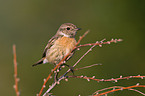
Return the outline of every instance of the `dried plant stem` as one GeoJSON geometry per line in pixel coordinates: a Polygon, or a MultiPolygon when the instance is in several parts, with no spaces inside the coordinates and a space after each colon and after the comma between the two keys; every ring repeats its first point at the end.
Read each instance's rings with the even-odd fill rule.
{"type": "Polygon", "coordinates": [[[13,51],[14,61],[13,59],[14,65],[14,75],[15,83],[14,88],[17,96],[19,96],[20,95],[18,89],[18,80],[19,80],[17,76],[17,62],[16,51],[16,47],[17,46],[13,45],[13,51]]]}

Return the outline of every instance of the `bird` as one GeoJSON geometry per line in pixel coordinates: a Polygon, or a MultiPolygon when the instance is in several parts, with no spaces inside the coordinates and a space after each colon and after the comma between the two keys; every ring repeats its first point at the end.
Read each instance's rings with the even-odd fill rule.
{"type": "Polygon", "coordinates": [[[33,66],[40,65],[38,64],[43,64],[47,63],[54,64],[55,67],[66,55],[72,51],[72,50],[76,45],[76,40],[75,38],[77,31],[81,29],[82,28],[77,28],[76,25],[75,25],[71,23],[65,23],[61,25],[56,33],[48,42],[48,43],[45,48],[42,56],[42,60],[41,58],[39,61],[32,65],[33,66]]]}

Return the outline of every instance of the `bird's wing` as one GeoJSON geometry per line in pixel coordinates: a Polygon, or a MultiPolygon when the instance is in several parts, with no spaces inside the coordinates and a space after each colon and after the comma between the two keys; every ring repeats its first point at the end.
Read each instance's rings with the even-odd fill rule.
{"type": "Polygon", "coordinates": [[[46,54],[50,47],[52,46],[54,42],[57,38],[57,36],[53,36],[48,42],[48,43],[45,48],[43,52],[42,58],[47,56],[46,55],[46,54]]]}

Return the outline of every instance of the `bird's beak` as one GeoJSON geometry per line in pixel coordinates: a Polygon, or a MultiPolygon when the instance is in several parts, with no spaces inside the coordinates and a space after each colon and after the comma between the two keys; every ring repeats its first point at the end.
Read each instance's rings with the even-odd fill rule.
{"type": "Polygon", "coordinates": [[[77,28],[76,30],[79,31],[77,30],[81,30],[81,28],[77,28]]]}

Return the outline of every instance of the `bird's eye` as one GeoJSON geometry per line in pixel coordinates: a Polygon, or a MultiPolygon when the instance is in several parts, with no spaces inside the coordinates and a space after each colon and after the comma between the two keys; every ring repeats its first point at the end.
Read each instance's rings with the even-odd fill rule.
{"type": "Polygon", "coordinates": [[[70,30],[70,28],[68,27],[65,29],[70,30]]]}

